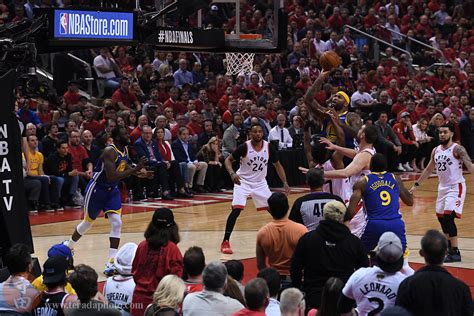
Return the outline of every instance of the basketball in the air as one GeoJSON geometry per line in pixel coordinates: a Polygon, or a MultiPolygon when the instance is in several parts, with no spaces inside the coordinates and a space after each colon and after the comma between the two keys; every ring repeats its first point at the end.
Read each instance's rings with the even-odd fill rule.
{"type": "Polygon", "coordinates": [[[340,57],[339,56],[336,52],[332,51],[326,51],[321,55],[319,59],[319,63],[323,69],[324,70],[328,71],[338,67],[341,63],[340,57]]]}

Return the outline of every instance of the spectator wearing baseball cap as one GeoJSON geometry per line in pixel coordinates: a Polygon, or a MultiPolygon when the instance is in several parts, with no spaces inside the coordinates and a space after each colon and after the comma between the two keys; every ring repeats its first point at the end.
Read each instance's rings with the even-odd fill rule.
{"type": "MultiPolygon", "coordinates": [[[[48,257],[59,256],[65,258],[68,264],[67,271],[71,271],[74,269],[74,265],[73,254],[70,248],[63,244],[59,243],[54,245],[49,249],[47,253],[48,257]]],[[[43,291],[48,290],[43,280],[43,275],[38,276],[31,284],[39,291],[43,291]]],[[[77,294],[69,282],[68,281],[64,287],[67,294],[77,294]]]]}
{"type": "Polygon", "coordinates": [[[42,277],[45,288],[42,292],[41,296],[41,300],[33,312],[33,315],[65,315],[68,307],[77,302],[77,295],[68,293],[65,288],[68,284],[67,279],[67,273],[69,266],[69,259],[61,254],[50,256],[43,265],[43,270],[42,277]]]}
{"type": "Polygon", "coordinates": [[[399,284],[408,276],[399,271],[402,269],[404,261],[402,244],[398,236],[392,232],[385,232],[380,238],[376,250],[376,260],[377,264],[372,267],[362,268],[353,273],[342,290],[342,295],[338,303],[341,313],[350,313],[355,303],[358,314],[364,315],[371,312],[377,305],[386,308],[394,305],[399,284]],[[384,288],[383,292],[376,290],[384,288]],[[374,297],[379,300],[373,301],[374,297]]]}
{"type": "Polygon", "coordinates": [[[325,204],[323,209],[324,219],[321,221],[316,229],[303,235],[299,241],[294,252],[291,265],[291,278],[293,286],[297,288],[301,288],[306,294],[307,309],[316,308],[320,308],[322,290],[327,280],[331,277],[335,277],[340,278],[343,282],[347,281],[353,272],[357,269],[368,266],[368,258],[362,244],[361,240],[352,234],[347,226],[343,224],[346,212],[346,208],[344,204],[338,201],[332,201],[325,204]]]}
{"type": "Polygon", "coordinates": [[[130,312],[132,316],[142,316],[147,306],[152,303],[152,297],[160,281],[165,275],[172,274],[182,277],[183,273],[183,257],[177,245],[180,240],[178,227],[174,220],[173,212],[167,208],[156,209],[144,235],[145,239],[138,246],[132,266],[132,270],[133,278],[136,284],[132,300],[132,306],[130,312]]]}

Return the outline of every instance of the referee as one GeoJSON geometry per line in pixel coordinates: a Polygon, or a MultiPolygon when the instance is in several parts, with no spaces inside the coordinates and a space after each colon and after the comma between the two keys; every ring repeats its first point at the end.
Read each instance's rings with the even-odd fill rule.
{"type": "Polygon", "coordinates": [[[334,200],[338,201],[344,204],[342,198],[336,195],[323,191],[324,179],[324,170],[319,168],[312,168],[307,172],[306,179],[311,191],[311,192],[297,199],[294,203],[289,215],[289,219],[295,222],[305,225],[309,231],[315,230],[320,221],[324,219],[323,209],[325,204],[334,200]]]}

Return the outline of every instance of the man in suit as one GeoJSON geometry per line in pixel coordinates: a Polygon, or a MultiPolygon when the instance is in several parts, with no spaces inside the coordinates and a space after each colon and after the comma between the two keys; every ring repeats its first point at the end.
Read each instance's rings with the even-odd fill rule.
{"type": "Polygon", "coordinates": [[[199,162],[196,158],[192,148],[189,142],[189,130],[185,127],[180,127],[178,134],[178,139],[173,142],[171,147],[174,155],[177,161],[179,162],[182,174],[185,180],[186,188],[191,192],[193,187],[194,177],[197,171],[199,171],[196,181],[197,186],[194,191],[197,193],[206,193],[203,187],[208,165],[207,167],[207,162],[199,162]]]}
{"type": "Polygon", "coordinates": [[[162,200],[172,200],[174,199],[170,194],[168,174],[167,170],[170,168],[170,163],[163,160],[156,144],[152,139],[152,128],[145,124],[142,128],[142,134],[140,138],[138,138],[134,144],[134,148],[139,158],[143,157],[147,158],[147,168],[152,169],[158,176],[151,179],[147,179],[143,181],[151,181],[151,192],[157,192],[157,186],[160,185],[162,190],[162,200]]]}

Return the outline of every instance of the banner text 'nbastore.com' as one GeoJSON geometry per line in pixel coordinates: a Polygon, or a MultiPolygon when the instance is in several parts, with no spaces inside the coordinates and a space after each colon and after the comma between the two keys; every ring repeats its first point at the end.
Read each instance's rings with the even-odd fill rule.
{"type": "Polygon", "coordinates": [[[133,31],[134,17],[133,13],[121,12],[88,11],[66,10],[54,10],[54,37],[65,39],[99,39],[122,40],[133,40],[134,33],[133,31]]]}

